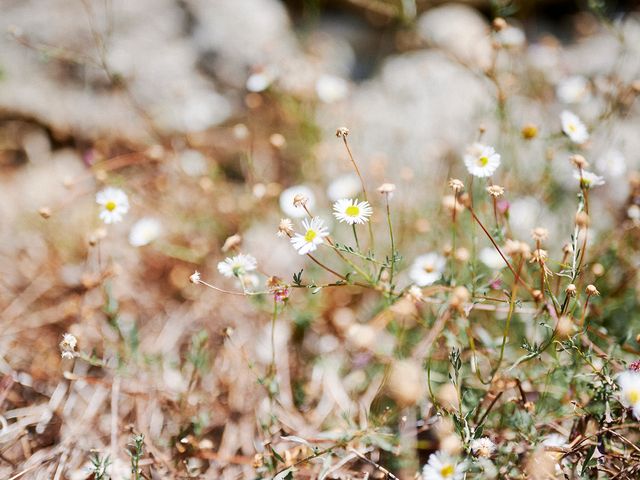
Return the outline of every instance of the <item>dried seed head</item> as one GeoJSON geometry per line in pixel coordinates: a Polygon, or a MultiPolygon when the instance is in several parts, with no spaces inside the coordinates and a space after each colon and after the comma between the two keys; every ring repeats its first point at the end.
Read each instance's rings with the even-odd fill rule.
{"type": "Polygon", "coordinates": [[[546,250],[542,249],[535,249],[533,252],[530,262],[533,263],[538,263],[542,265],[548,258],[548,254],[546,250]]]}
{"type": "Polygon", "coordinates": [[[577,288],[575,284],[571,283],[566,287],[565,291],[568,296],[575,296],[577,292],[577,288]]]}
{"type": "Polygon", "coordinates": [[[587,295],[592,296],[597,296],[600,294],[596,287],[592,284],[588,284],[585,290],[587,295]]]}
{"type": "Polygon", "coordinates": [[[453,189],[455,192],[459,192],[463,190],[464,189],[464,185],[462,181],[458,179],[452,177],[449,181],[449,187],[453,189]]]}
{"type": "Polygon", "coordinates": [[[50,208],[48,207],[43,207],[38,210],[39,215],[43,218],[46,219],[47,219],[51,217],[52,213],[50,208]]]}
{"type": "Polygon", "coordinates": [[[576,225],[580,228],[586,228],[589,226],[590,222],[589,216],[586,212],[582,211],[577,213],[575,219],[576,225]]]}
{"type": "Polygon", "coordinates": [[[223,251],[221,252],[226,252],[230,250],[235,249],[241,245],[242,241],[242,237],[238,234],[234,234],[226,239],[221,249],[223,251]]]}
{"type": "Polygon", "coordinates": [[[197,271],[196,271],[189,277],[189,281],[194,284],[198,284],[201,280],[200,279],[200,273],[197,271]]]}
{"type": "Polygon", "coordinates": [[[532,230],[531,234],[534,241],[539,242],[540,242],[544,241],[548,239],[548,230],[542,227],[538,227],[533,230],[532,230]]]}
{"type": "Polygon", "coordinates": [[[562,250],[565,255],[569,255],[573,253],[573,248],[571,244],[567,243],[565,245],[564,243],[562,250]]]}
{"type": "Polygon", "coordinates": [[[501,17],[497,17],[493,20],[492,25],[493,29],[497,32],[504,30],[508,25],[505,19],[501,17]]]}
{"type": "Polygon", "coordinates": [[[382,194],[386,194],[390,195],[394,192],[396,188],[395,184],[389,183],[384,183],[377,188],[378,192],[382,194]]]}
{"type": "Polygon", "coordinates": [[[464,248],[465,247],[461,247],[456,250],[454,254],[454,258],[458,261],[463,262],[463,263],[469,261],[471,255],[468,249],[464,248]]]}
{"type": "Polygon", "coordinates": [[[472,454],[477,457],[489,458],[494,453],[496,449],[496,444],[487,437],[481,437],[483,438],[478,438],[471,441],[470,446],[472,454]]]}
{"type": "Polygon", "coordinates": [[[336,136],[339,138],[346,138],[349,134],[350,132],[348,128],[346,127],[339,127],[336,131],[336,136]]]}
{"type": "Polygon", "coordinates": [[[501,197],[504,193],[504,188],[498,185],[491,185],[486,188],[486,190],[492,197],[497,198],[501,197]]]}
{"type": "Polygon", "coordinates": [[[301,194],[296,194],[294,197],[293,201],[293,205],[298,208],[306,206],[308,202],[308,198],[301,194]]]}
{"type": "Polygon", "coordinates": [[[529,123],[527,123],[522,127],[521,132],[522,137],[527,140],[530,140],[534,138],[538,135],[538,128],[535,124],[529,123]]]}
{"type": "Polygon", "coordinates": [[[281,219],[278,227],[277,236],[282,237],[288,237],[292,236],[294,232],[293,227],[292,221],[287,218],[283,218],[285,219],[281,219]]]}
{"type": "Polygon", "coordinates": [[[570,157],[570,159],[571,163],[577,168],[582,169],[587,168],[589,165],[585,158],[581,155],[579,154],[575,154],[570,157]]]}
{"type": "Polygon", "coordinates": [[[75,350],[77,345],[77,340],[75,336],[69,333],[65,333],[62,340],[59,345],[61,352],[62,358],[72,359],[78,356],[78,354],[75,350]]]}

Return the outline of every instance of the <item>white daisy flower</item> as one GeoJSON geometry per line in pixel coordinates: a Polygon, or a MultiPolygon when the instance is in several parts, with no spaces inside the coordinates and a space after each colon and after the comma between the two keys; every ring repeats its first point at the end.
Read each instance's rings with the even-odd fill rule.
{"type": "Polygon", "coordinates": [[[296,233],[294,237],[291,238],[291,243],[300,255],[305,255],[317,249],[318,245],[322,244],[324,240],[323,239],[329,235],[329,231],[325,226],[323,220],[318,217],[314,217],[310,221],[306,219],[301,222],[304,230],[304,234],[296,233]]]}
{"type": "Polygon", "coordinates": [[[482,438],[473,439],[470,443],[470,448],[473,454],[478,457],[482,457],[487,458],[491,456],[496,450],[496,445],[490,438],[486,437],[480,437],[482,438]]]}
{"type": "Polygon", "coordinates": [[[342,78],[336,76],[324,74],[318,78],[316,85],[316,92],[319,99],[325,103],[333,103],[342,100],[347,96],[349,88],[347,81],[342,78]]]}
{"type": "Polygon", "coordinates": [[[464,156],[464,162],[470,174],[477,177],[488,177],[492,175],[500,165],[500,155],[496,153],[493,147],[484,145],[479,143],[475,143],[469,148],[464,156]]]}
{"type": "Polygon", "coordinates": [[[248,254],[243,254],[241,253],[235,256],[226,258],[224,261],[218,263],[218,271],[223,275],[227,277],[237,277],[239,278],[243,276],[248,272],[255,270],[257,267],[257,262],[255,258],[248,254]]]}
{"type": "Polygon", "coordinates": [[[574,171],[574,178],[578,180],[587,188],[591,188],[597,186],[604,185],[605,181],[603,177],[599,176],[592,172],[584,170],[580,171],[574,171]]]}
{"type": "Polygon", "coordinates": [[[367,201],[358,202],[358,199],[341,199],[334,203],[333,208],[334,212],[333,213],[336,218],[341,222],[347,223],[351,225],[356,224],[362,224],[368,222],[372,212],[372,208],[367,201]]]}
{"type": "Polygon", "coordinates": [[[564,103],[571,104],[583,103],[590,98],[589,81],[584,77],[579,75],[574,76],[562,80],[556,87],[556,94],[559,100],[564,103]]]}
{"type": "Polygon", "coordinates": [[[144,217],[136,222],[132,227],[129,236],[129,243],[135,247],[139,247],[147,245],[157,239],[160,235],[162,231],[162,225],[156,218],[144,217]]]}
{"type": "Polygon", "coordinates": [[[338,177],[330,183],[327,189],[327,195],[332,201],[336,201],[342,198],[348,198],[356,196],[362,190],[360,180],[356,174],[349,173],[338,177]]]}
{"type": "Polygon", "coordinates": [[[434,252],[432,252],[416,257],[409,271],[409,276],[415,284],[421,287],[427,286],[432,284],[441,278],[443,272],[446,264],[444,257],[434,252]]]}
{"type": "Polygon", "coordinates": [[[567,445],[567,438],[559,433],[552,433],[543,440],[541,444],[546,447],[552,447],[561,448],[567,445]]]}
{"type": "Polygon", "coordinates": [[[427,465],[423,466],[422,476],[422,480],[463,480],[465,468],[463,464],[457,462],[446,454],[442,452],[437,452],[430,455],[427,465]]]}
{"type": "Polygon", "coordinates": [[[561,113],[560,119],[561,119],[562,130],[570,139],[572,141],[577,144],[584,144],[589,138],[589,134],[586,127],[577,115],[569,111],[566,110],[561,113]]]}
{"type": "Polygon", "coordinates": [[[123,217],[129,210],[129,202],[126,194],[122,189],[111,187],[107,187],[96,194],[96,203],[100,205],[101,207],[99,218],[106,224],[116,223],[122,221],[123,217]]]}
{"type": "Polygon", "coordinates": [[[306,207],[311,210],[315,205],[315,196],[312,190],[307,185],[297,185],[286,189],[281,192],[279,199],[280,208],[288,217],[299,218],[306,216],[304,208],[294,206],[294,198],[299,195],[307,199],[306,207]]]}
{"type": "Polygon", "coordinates": [[[640,419],[640,373],[632,371],[626,371],[617,376],[617,382],[620,388],[620,402],[627,408],[631,408],[636,419],[640,419]]]}

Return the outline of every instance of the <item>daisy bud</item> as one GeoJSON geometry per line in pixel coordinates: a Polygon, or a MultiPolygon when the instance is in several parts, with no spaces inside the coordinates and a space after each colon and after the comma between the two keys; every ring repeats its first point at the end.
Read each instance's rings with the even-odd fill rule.
{"type": "Polygon", "coordinates": [[[577,291],[576,285],[574,284],[570,284],[566,287],[565,291],[567,295],[572,297],[576,295],[577,291]]]}
{"type": "Polygon", "coordinates": [[[580,228],[586,228],[590,225],[590,221],[589,217],[587,213],[583,211],[577,213],[575,219],[576,225],[580,228]]]}
{"type": "Polygon", "coordinates": [[[508,25],[505,19],[501,17],[497,17],[493,20],[492,25],[493,29],[497,32],[504,30],[508,25]]]}
{"type": "Polygon", "coordinates": [[[383,183],[383,184],[379,186],[377,190],[378,190],[379,193],[383,194],[392,195],[396,188],[395,184],[389,183],[383,183]]]}
{"type": "Polygon", "coordinates": [[[344,127],[339,127],[336,132],[336,136],[339,138],[346,138],[349,134],[350,132],[348,128],[344,127]]]}
{"type": "Polygon", "coordinates": [[[531,234],[534,241],[539,242],[540,242],[544,241],[548,239],[548,230],[544,228],[540,227],[538,227],[533,230],[532,230],[531,234]]]}
{"type": "Polygon", "coordinates": [[[486,188],[486,190],[490,196],[497,198],[501,197],[504,193],[504,188],[498,185],[491,185],[486,188]]]}
{"type": "Polygon", "coordinates": [[[436,394],[436,399],[443,408],[448,411],[455,411],[458,407],[458,392],[455,386],[450,383],[446,383],[440,388],[436,394]]]}
{"type": "Polygon", "coordinates": [[[196,271],[189,277],[189,281],[194,284],[198,284],[200,281],[200,273],[197,271],[196,271]]]}
{"type": "Polygon", "coordinates": [[[230,250],[235,249],[241,245],[242,241],[242,237],[238,234],[234,234],[226,239],[221,249],[223,251],[221,252],[226,252],[230,250]]]}
{"type": "Polygon", "coordinates": [[[453,189],[456,193],[464,189],[464,185],[462,181],[458,179],[452,178],[449,181],[449,187],[453,189]]]}
{"type": "Polygon", "coordinates": [[[589,165],[585,158],[581,155],[579,154],[575,154],[570,157],[570,161],[576,168],[583,169],[588,167],[589,165]]]}
{"type": "Polygon", "coordinates": [[[269,141],[271,145],[275,148],[279,149],[283,148],[286,144],[286,140],[284,136],[283,135],[278,133],[274,133],[269,137],[269,141]]]}
{"type": "Polygon", "coordinates": [[[522,137],[527,140],[530,140],[536,137],[538,133],[538,128],[535,124],[529,123],[527,123],[522,127],[521,132],[522,137]]]}
{"type": "Polygon", "coordinates": [[[48,207],[43,207],[38,210],[39,215],[43,218],[46,219],[50,218],[52,213],[50,208],[48,207]]]}
{"type": "Polygon", "coordinates": [[[454,257],[457,261],[463,262],[467,262],[470,258],[470,254],[469,250],[463,247],[459,247],[455,252],[454,257]]]}
{"type": "Polygon", "coordinates": [[[285,219],[281,219],[278,227],[277,236],[282,237],[291,237],[294,233],[292,221],[287,218],[283,218],[285,219]]]}
{"type": "Polygon", "coordinates": [[[457,286],[453,291],[450,300],[450,305],[454,308],[460,310],[464,305],[466,303],[470,300],[470,294],[468,290],[463,286],[457,286]]]}
{"type": "Polygon", "coordinates": [[[567,243],[564,245],[562,250],[565,255],[569,255],[573,253],[573,248],[571,244],[567,243]]]}
{"type": "Polygon", "coordinates": [[[538,289],[534,289],[532,292],[532,295],[535,301],[538,302],[542,300],[543,300],[544,296],[542,291],[538,289]]]}
{"type": "Polygon", "coordinates": [[[596,287],[594,285],[590,284],[586,287],[586,294],[590,296],[597,296],[600,294],[596,287]]]}
{"type": "Polygon", "coordinates": [[[632,84],[632,89],[633,89],[635,93],[640,94],[640,80],[635,80],[632,84]]]}

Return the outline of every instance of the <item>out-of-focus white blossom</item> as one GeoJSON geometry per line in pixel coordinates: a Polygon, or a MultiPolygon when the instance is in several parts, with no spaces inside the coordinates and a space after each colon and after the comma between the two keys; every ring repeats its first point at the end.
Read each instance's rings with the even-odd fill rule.
{"type": "Polygon", "coordinates": [[[349,174],[341,175],[332,181],[327,188],[327,195],[332,201],[336,201],[342,198],[351,198],[356,196],[361,190],[361,184],[357,175],[351,173],[349,174]]]}
{"type": "Polygon", "coordinates": [[[561,113],[560,120],[561,118],[562,131],[569,137],[571,141],[577,144],[584,144],[589,138],[589,134],[586,127],[577,115],[569,111],[566,110],[561,113]]]}
{"type": "Polygon", "coordinates": [[[347,96],[349,88],[347,81],[339,77],[327,74],[323,74],[318,79],[316,83],[316,94],[321,101],[325,103],[333,103],[342,100],[347,96]]]}
{"type": "Polygon", "coordinates": [[[421,287],[431,285],[441,278],[446,264],[444,257],[434,252],[430,252],[416,257],[409,271],[409,276],[415,284],[421,287]]]}
{"type": "Polygon", "coordinates": [[[583,103],[590,99],[591,96],[589,82],[584,76],[576,75],[564,79],[556,86],[556,95],[561,102],[568,104],[574,104],[583,103]]]}
{"type": "Polygon", "coordinates": [[[235,277],[239,278],[247,274],[248,272],[253,271],[257,268],[257,260],[251,255],[241,253],[235,256],[226,258],[224,261],[218,263],[218,271],[223,275],[227,277],[235,277]]]}
{"type": "Polygon", "coordinates": [[[147,245],[157,239],[160,235],[162,231],[162,225],[159,220],[149,217],[144,217],[136,222],[132,227],[129,236],[129,242],[132,246],[139,247],[147,245]]]}

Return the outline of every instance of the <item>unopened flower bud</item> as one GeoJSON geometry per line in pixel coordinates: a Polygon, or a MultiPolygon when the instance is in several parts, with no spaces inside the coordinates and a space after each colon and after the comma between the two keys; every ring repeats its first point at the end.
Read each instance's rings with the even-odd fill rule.
{"type": "Polygon", "coordinates": [[[575,154],[570,157],[570,159],[571,163],[578,168],[581,169],[587,168],[589,165],[585,158],[581,155],[579,154],[575,154]]]}
{"type": "Polygon", "coordinates": [[[50,208],[48,207],[43,207],[38,210],[39,215],[43,218],[46,219],[50,218],[52,213],[50,208]]]}
{"type": "Polygon", "coordinates": [[[589,216],[586,212],[582,211],[577,213],[575,219],[576,225],[580,228],[586,228],[589,226],[590,222],[589,216]]]}
{"type": "Polygon", "coordinates": [[[497,17],[493,20],[492,25],[493,29],[497,32],[504,30],[508,25],[505,19],[501,17],[497,17]]]}

